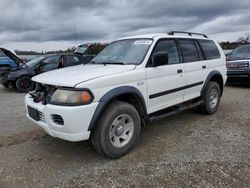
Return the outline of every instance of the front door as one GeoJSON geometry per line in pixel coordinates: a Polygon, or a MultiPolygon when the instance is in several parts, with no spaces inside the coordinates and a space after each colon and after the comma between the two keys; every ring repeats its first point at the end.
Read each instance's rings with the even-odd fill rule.
{"type": "Polygon", "coordinates": [[[152,113],[174,105],[183,102],[184,93],[185,85],[185,79],[183,69],[183,64],[181,63],[176,45],[175,40],[169,39],[160,39],[157,43],[152,53],[152,57],[156,52],[167,52],[169,59],[166,65],[156,66],[158,67],[147,66],[146,70],[146,74],[148,95],[148,113],[152,113]]]}

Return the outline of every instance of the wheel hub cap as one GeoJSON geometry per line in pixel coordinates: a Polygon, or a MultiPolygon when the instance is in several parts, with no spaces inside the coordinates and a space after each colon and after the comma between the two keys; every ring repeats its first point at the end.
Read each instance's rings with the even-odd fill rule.
{"type": "Polygon", "coordinates": [[[121,136],[124,132],[125,128],[124,130],[124,125],[122,124],[120,124],[116,127],[115,132],[116,137],[117,136],[121,136]]]}
{"type": "Polygon", "coordinates": [[[217,106],[218,100],[219,94],[218,96],[218,91],[216,89],[212,89],[210,93],[209,100],[209,104],[210,108],[215,108],[217,106]]]}
{"type": "Polygon", "coordinates": [[[110,127],[109,134],[110,143],[115,147],[117,148],[121,148],[127,145],[133,136],[134,132],[134,122],[131,116],[127,114],[122,114],[115,118],[110,127]]]}

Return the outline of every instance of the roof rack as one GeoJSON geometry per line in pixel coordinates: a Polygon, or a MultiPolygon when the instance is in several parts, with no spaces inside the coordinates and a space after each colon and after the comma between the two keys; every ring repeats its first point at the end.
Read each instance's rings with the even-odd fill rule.
{"type": "Polygon", "coordinates": [[[169,34],[167,35],[174,35],[175,33],[188,34],[189,36],[196,35],[200,35],[206,38],[208,38],[208,36],[204,34],[200,33],[189,32],[179,31],[172,31],[167,33],[169,34]]]}

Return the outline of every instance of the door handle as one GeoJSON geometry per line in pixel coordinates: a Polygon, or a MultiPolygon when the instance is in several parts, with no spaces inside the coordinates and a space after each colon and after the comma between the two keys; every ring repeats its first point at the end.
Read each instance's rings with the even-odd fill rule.
{"type": "Polygon", "coordinates": [[[206,65],[204,65],[203,64],[202,69],[206,69],[206,65]]]}
{"type": "Polygon", "coordinates": [[[178,74],[183,72],[183,70],[182,69],[178,69],[177,72],[178,74]]]}

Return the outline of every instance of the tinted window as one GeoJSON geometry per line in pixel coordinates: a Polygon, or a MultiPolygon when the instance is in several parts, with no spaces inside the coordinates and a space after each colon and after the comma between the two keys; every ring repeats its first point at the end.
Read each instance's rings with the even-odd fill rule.
{"type": "Polygon", "coordinates": [[[206,59],[216,59],[220,58],[220,53],[216,45],[213,41],[209,40],[199,40],[199,42],[203,50],[206,57],[206,59]]]}
{"type": "Polygon", "coordinates": [[[196,46],[194,42],[195,41],[189,40],[179,40],[179,42],[182,53],[184,61],[185,62],[190,62],[199,61],[200,59],[196,46]]]}
{"type": "Polygon", "coordinates": [[[53,57],[49,57],[42,61],[40,65],[40,70],[41,72],[45,72],[50,70],[57,69],[58,67],[59,56],[51,56],[53,57]]]}
{"type": "Polygon", "coordinates": [[[79,58],[76,56],[66,56],[66,59],[65,66],[70,66],[77,65],[81,63],[79,58]]]}
{"type": "Polygon", "coordinates": [[[153,54],[159,52],[167,52],[168,54],[169,59],[168,64],[175,64],[180,62],[179,59],[179,57],[178,52],[176,47],[175,42],[174,40],[163,40],[159,41],[156,45],[154,49],[153,54]]]}

